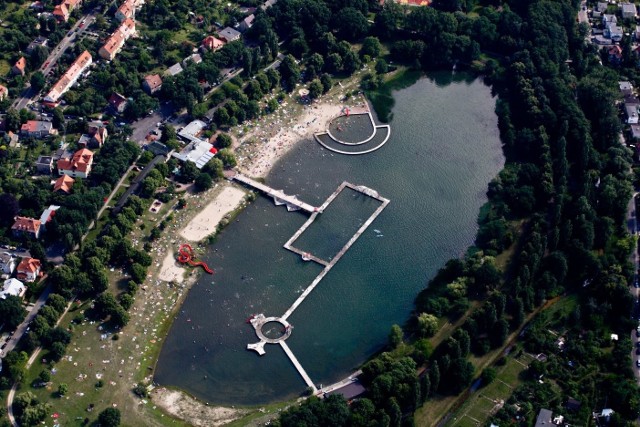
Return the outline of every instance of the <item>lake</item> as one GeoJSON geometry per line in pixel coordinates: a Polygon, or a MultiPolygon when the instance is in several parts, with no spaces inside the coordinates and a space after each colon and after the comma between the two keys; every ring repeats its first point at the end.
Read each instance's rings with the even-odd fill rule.
{"type": "MultiPolygon", "coordinates": [[[[344,181],[368,186],[392,201],[288,320],[294,327],[287,343],[316,385],[334,383],[357,369],[360,364],[385,345],[391,325],[404,323],[412,311],[414,298],[449,258],[462,256],[473,242],[477,229],[477,214],[486,200],[487,183],[500,171],[504,163],[491,90],[484,83],[465,74],[443,73],[421,78],[410,87],[393,92],[394,104],[390,140],[378,151],[360,156],[345,156],[328,151],[312,140],[302,141],[276,164],[265,183],[318,207],[344,181]]],[[[321,265],[306,261],[281,247],[309,217],[305,213],[291,212],[260,195],[221,234],[204,259],[216,272],[214,276],[203,275],[190,291],[166,339],[155,371],[155,381],[161,385],[178,387],[209,403],[228,405],[257,405],[298,396],[307,387],[279,345],[266,345],[264,357],[246,350],[246,344],[259,341],[247,319],[258,312],[272,317],[282,315],[322,269],[321,265]]],[[[371,212],[371,206],[358,206],[342,195],[295,244],[301,249],[319,251],[329,257],[371,212]]]]}

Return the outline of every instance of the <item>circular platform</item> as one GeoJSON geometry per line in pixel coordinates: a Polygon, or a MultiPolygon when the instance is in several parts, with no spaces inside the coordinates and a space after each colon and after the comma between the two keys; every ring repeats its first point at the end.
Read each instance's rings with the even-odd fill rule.
{"type": "Polygon", "coordinates": [[[279,317],[264,317],[258,316],[251,320],[251,325],[252,324],[256,332],[256,334],[260,340],[266,343],[276,344],[287,339],[291,335],[292,329],[291,324],[287,321],[279,317]],[[263,328],[265,325],[273,322],[278,323],[282,325],[284,329],[284,333],[279,337],[275,338],[271,338],[265,335],[263,328]]]}

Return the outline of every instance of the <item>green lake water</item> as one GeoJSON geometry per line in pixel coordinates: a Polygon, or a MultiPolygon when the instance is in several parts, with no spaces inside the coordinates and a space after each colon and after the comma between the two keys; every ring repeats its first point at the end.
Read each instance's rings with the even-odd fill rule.
{"type": "MultiPolygon", "coordinates": [[[[479,209],[486,200],[487,184],[504,165],[490,87],[463,74],[446,74],[422,78],[410,87],[393,92],[394,104],[390,139],[379,151],[361,156],[346,156],[329,152],[313,140],[302,141],[276,164],[266,183],[318,207],[343,181],[366,185],[392,201],[288,320],[294,328],[287,343],[316,385],[333,383],[354,371],[366,359],[384,346],[392,323],[402,324],[410,314],[415,296],[449,258],[462,256],[475,237],[479,209]]],[[[246,350],[246,344],[259,341],[247,320],[253,313],[281,316],[323,268],[307,261],[281,247],[309,217],[302,212],[289,212],[261,195],[225,229],[204,259],[216,270],[215,276],[203,275],[192,288],[168,335],[156,367],[155,380],[161,385],[178,387],[209,403],[232,405],[257,405],[297,396],[307,387],[279,345],[266,345],[264,357],[246,350]]],[[[296,242],[295,246],[329,260],[379,204],[345,191],[296,242]]]]}

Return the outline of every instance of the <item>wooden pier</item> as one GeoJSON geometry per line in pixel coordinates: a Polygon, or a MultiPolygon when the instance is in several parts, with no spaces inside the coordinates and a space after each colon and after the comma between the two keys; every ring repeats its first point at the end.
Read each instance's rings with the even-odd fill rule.
{"type": "Polygon", "coordinates": [[[237,174],[230,176],[230,178],[243,183],[264,193],[273,198],[275,203],[278,205],[285,204],[288,210],[298,210],[300,209],[310,213],[321,212],[321,209],[313,206],[300,200],[294,195],[286,195],[283,191],[274,189],[242,174],[238,173],[237,174]]]}
{"type": "Polygon", "coordinates": [[[289,358],[296,369],[304,380],[307,385],[313,390],[313,394],[314,393],[318,392],[317,388],[304,369],[288,346],[285,341],[280,341],[279,343],[289,358]]]}

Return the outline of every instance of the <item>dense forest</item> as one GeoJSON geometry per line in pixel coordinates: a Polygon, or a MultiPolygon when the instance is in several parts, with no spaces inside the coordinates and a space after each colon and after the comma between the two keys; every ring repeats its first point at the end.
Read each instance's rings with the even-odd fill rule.
{"type": "Polygon", "coordinates": [[[352,42],[373,36],[389,46],[392,60],[427,71],[459,63],[482,75],[499,96],[496,109],[507,164],[488,187],[489,204],[481,212],[476,244],[464,259],[451,259],[415,299],[415,314],[402,329],[396,326],[391,330],[388,350],[364,365],[361,379],[368,393],[349,405],[340,397],[312,399],[283,413],[278,422],[282,426],[317,426],[414,425],[413,412],[432,397],[459,394],[481,375],[468,359],[502,347],[508,335],[522,326],[528,315],[554,297],[570,294],[578,300],[575,310],[550,320],[541,312],[522,332],[525,351],[556,353],[555,338],[547,333],[550,322],[571,338],[571,345],[550,364],[534,363],[526,375],[533,380],[545,375],[554,385],[532,380],[516,390],[509,403],[519,402],[533,410],[520,418],[512,405],[507,405],[493,417],[499,425],[528,425],[541,407],[563,410],[569,396],[582,401],[582,411],[567,414],[566,422],[585,424],[592,412],[607,406],[615,410],[614,425],[631,425],[638,415],[639,395],[630,362],[631,341],[627,338],[612,343],[607,337],[613,332],[625,338],[636,323],[629,317],[634,303],[627,286],[634,273],[629,256],[636,246],[625,225],[628,202],[633,194],[630,151],[618,141],[621,127],[616,106],[618,73],[599,64],[598,51],[585,40],[586,28],[576,23],[578,2],[541,0],[488,2],[475,6],[473,15],[465,13],[471,2],[441,0],[426,8],[412,8],[408,13],[390,1],[380,7],[363,1],[348,2],[280,0],[269,12],[275,29],[308,62],[316,52],[332,63],[343,38],[352,42]],[[438,318],[462,319],[461,327],[434,349],[427,339],[436,331],[438,318]],[[509,264],[498,268],[496,257],[510,250],[509,264]],[[372,11],[377,12],[372,26],[364,18],[372,11]],[[401,353],[393,350],[405,340],[408,344],[401,353]]]}

